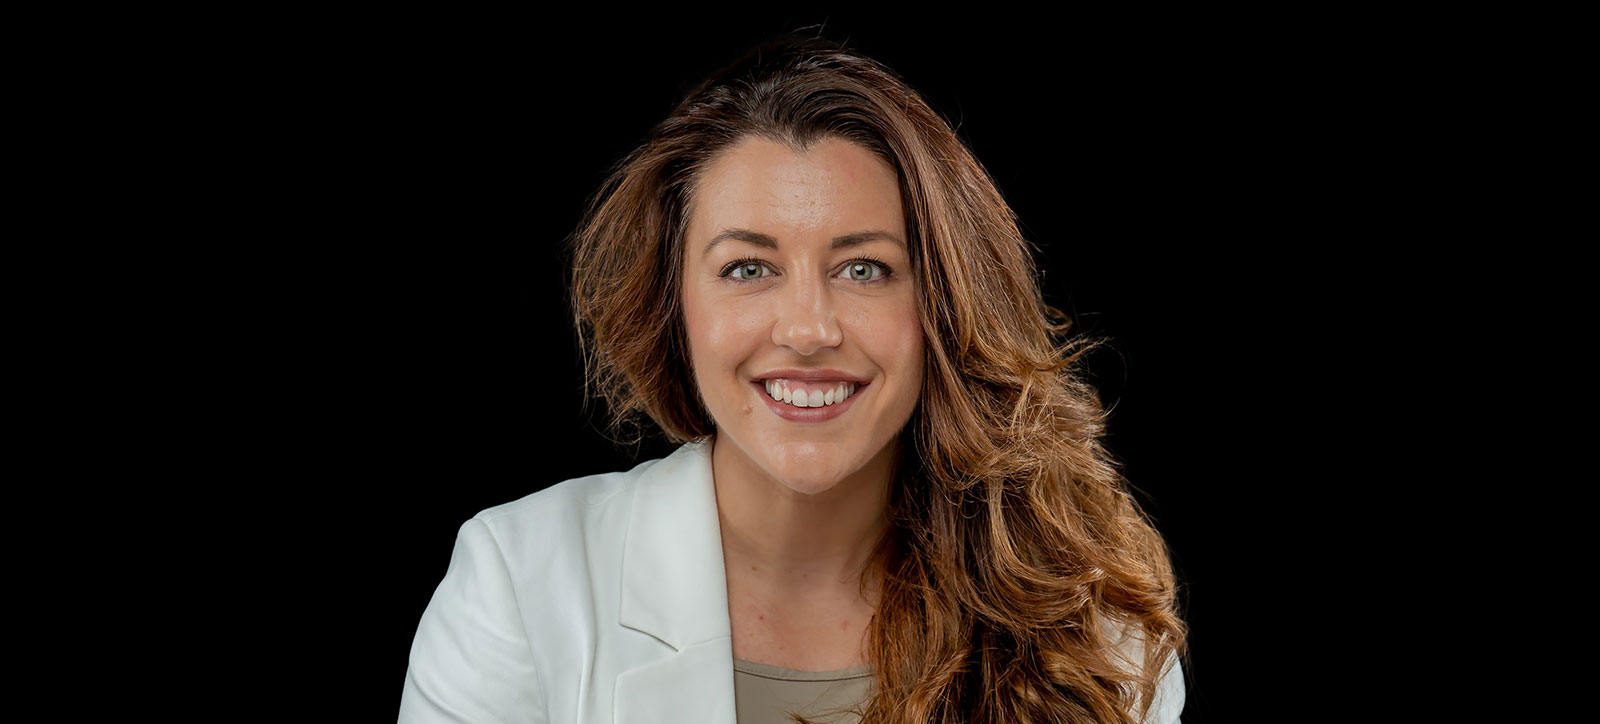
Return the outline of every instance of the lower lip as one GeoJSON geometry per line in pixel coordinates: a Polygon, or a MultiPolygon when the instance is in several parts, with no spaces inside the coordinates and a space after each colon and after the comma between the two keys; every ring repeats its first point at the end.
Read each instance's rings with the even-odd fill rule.
{"type": "Polygon", "coordinates": [[[847,411],[863,393],[869,385],[859,384],[855,393],[840,403],[818,407],[800,408],[774,399],[766,393],[765,383],[754,380],[751,384],[759,396],[773,412],[784,419],[796,422],[822,422],[833,419],[847,411]]]}

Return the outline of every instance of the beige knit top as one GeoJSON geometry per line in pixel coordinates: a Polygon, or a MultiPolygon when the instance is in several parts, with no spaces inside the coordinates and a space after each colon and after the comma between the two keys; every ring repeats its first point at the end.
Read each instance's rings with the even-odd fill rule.
{"type": "Polygon", "coordinates": [[[792,710],[823,724],[859,724],[859,716],[836,711],[864,703],[872,688],[872,671],[870,665],[824,672],[807,672],[767,664],[734,659],[737,724],[793,724],[787,713],[792,710]]]}

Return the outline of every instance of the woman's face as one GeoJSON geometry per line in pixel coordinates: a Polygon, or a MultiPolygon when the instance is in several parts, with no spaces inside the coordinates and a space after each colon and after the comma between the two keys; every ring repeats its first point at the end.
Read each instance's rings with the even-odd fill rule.
{"type": "Polygon", "coordinates": [[[923,344],[897,178],[891,166],[858,145],[831,136],[802,155],[766,138],[746,137],[705,169],[692,200],[684,254],[683,305],[693,367],[701,397],[718,427],[717,458],[737,468],[735,475],[760,475],[802,493],[820,493],[864,468],[887,471],[896,439],[918,403],[922,382],[923,344]],[[766,383],[787,389],[790,402],[772,399],[766,383]],[[841,385],[853,392],[841,402],[837,399],[841,385]]]}

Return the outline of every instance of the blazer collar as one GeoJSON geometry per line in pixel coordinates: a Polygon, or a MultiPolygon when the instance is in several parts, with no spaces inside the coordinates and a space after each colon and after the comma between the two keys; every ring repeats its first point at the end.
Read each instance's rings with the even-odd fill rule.
{"type": "Polygon", "coordinates": [[[618,724],[669,724],[692,721],[708,724],[736,724],[730,623],[720,529],[711,464],[711,441],[689,442],[645,470],[636,482],[623,551],[619,624],[655,637],[674,649],[672,653],[622,672],[615,682],[613,707],[618,724]]]}
{"type": "Polygon", "coordinates": [[[684,444],[644,472],[637,482],[624,546],[619,624],[650,634],[678,650],[731,634],[720,526],[711,466],[712,442],[708,439],[684,444]]]}

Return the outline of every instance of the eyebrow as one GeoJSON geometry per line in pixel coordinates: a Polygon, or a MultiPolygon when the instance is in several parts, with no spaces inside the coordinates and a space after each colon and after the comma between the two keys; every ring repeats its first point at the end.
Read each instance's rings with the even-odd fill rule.
{"type": "MultiPolygon", "coordinates": [[[[709,242],[702,255],[704,259],[718,244],[728,240],[736,240],[771,249],[778,249],[777,239],[767,234],[741,228],[733,228],[722,231],[709,242]]],[[[878,230],[866,230],[843,235],[833,238],[829,250],[857,246],[877,239],[892,241],[904,246],[904,242],[892,234],[878,230]]]]}

